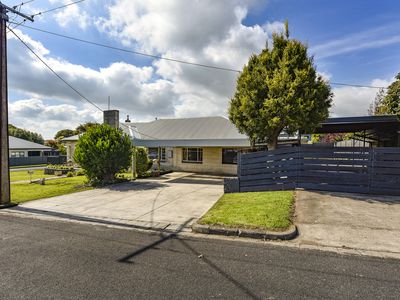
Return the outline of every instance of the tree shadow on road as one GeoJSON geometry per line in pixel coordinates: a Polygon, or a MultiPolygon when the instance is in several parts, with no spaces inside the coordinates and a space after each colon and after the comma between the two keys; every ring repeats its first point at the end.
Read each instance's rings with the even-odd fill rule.
{"type": "Polygon", "coordinates": [[[178,233],[182,231],[189,223],[193,221],[193,218],[190,218],[178,228],[179,229],[175,232],[167,234],[161,232],[159,235],[160,237],[159,239],[152,243],[142,247],[127,255],[119,259],[118,258],[118,262],[131,264],[133,263],[132,259],[144,253],[149,250],[153,249],[157,246],[171,239],[177,240],[177,241],[198,259],[201,258],[201,261],[207,264],[209,267],[231,283],[241,291],[248,297],[252,299],[262,299],[254,293],[247,287],[238,281],[232,276],[226,272],[209,259],[199,252],[197,251],[184,240],[178,236],[178,233]]]}

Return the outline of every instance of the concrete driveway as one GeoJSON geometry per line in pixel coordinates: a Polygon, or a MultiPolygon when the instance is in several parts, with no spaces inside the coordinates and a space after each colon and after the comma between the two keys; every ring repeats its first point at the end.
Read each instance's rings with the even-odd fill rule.
{"type": "Polygon", "coordinates": [[[187,230],[194,221],[202,216],[220,197],[223,193],[223,177],[201,175],[190,173],[175,172],[153,179],[142,179],[132,182],[115,185],[109,187],[28,202],[20,205],[13,210],[21,212],[88,221],[116,224],[130,225],[134,227],[173,230],[187,230]]]}
{"type": "Polygon", "coordinates": [[[386,257],[393,257],[400,258],[400,197],[395,197],[337,193],[302,191],[297,191],[296,208],[296,223],[299,229],[300,235],[294,242],[302,246],[328,247],[354,250],[361,254],[368,254],[386,257]]]}

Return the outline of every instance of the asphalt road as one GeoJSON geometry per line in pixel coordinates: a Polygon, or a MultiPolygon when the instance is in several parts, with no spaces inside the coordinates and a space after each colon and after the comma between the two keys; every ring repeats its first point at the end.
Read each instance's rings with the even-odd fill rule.
{"type": "Polygon", "coordinates": [[[331,253],[274,246],[262,243],[249,243],[204,239],[169,237],[123,229],[111,228],[102,226],[14,217],[0,213],[0,299],[204,299],[216,298],[233,299],[259,298],[264,299],[304,298],[361,299],[400,299],[400,260],[393,260],[368,257],[341,255],[331,253]]]}

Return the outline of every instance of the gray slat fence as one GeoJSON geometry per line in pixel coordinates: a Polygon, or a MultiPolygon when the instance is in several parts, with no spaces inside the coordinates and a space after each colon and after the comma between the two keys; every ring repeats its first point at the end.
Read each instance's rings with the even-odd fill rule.
{"type": "Polygon", "coordinates": [[[400,148],[328,147],[321,147],[310,145],[299,147],[283,148],[271,151],[245,153],[239,154],[238,173],[239,192],[285,190],[300,188],[315,190],[395,195],[400,195],[400,148]]]}
{"type": "Polygon", "coordinates": [[[36,165],[43,164],[62,164],[67,162],[66,156],[59,155],[61,156],[42,156],[22,157],[10,157],[9,160],[9,165],[12,166],[36,165]]]}

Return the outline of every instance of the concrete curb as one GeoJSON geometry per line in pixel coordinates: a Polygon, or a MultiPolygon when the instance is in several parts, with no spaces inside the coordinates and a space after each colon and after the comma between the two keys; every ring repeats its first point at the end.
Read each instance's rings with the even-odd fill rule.
{"type": "Polygon", "coordinates": [[[0,209],[5,209],[17,206],[19,204],[11,202],[10,203],[4,204],[0,204],[0,209]]]}
{"type": "Polygon", "coordinates": [[[208,234],[212,234],[230,236],[234,236],[250,238],[268,240],[289,240],[293,239],[298,236],[298,231],[296,225],[292,225],[285,231],[280,232],[278,231],[265,231],[257,229],[245,229],[222,227],[223,226],[205,225],[196,223],[192,225],[192,231],[197,233],[208,234]]]}

